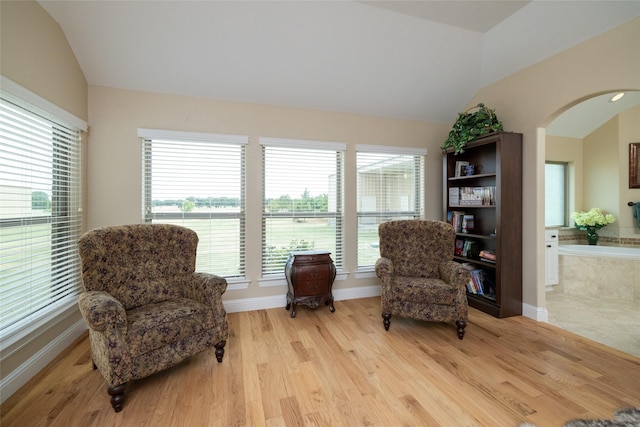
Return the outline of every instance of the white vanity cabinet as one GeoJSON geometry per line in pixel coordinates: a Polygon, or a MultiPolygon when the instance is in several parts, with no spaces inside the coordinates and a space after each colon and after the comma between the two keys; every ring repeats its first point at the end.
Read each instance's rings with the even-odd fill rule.
{"type": "Polygon", "coordinates": [[[559,272],[558,249],[558,230],[545,230],[545,261],[546,283],[547,290],[550,290],[552,286],[559,283],[559,272]]]}

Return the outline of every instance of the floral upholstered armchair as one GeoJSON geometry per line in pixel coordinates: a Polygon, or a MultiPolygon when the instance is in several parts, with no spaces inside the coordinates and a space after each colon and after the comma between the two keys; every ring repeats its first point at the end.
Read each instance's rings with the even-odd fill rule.
{"type": "Polygon", "coordinates": [[[468,310],[466,292],[466,285],[470,278],[470,273],[458,263],[453,260],[455,240],[455,233],[453,227],[445,222],[430,220],[400,220],[379,224],[380,256],[375,265],[376,274],[382,280],[381,291],[382,317],[385,330],[389,329],[391,316],[395,315],[428,321],[455,322],[459,339],[463,338],[467,321],[468,310]]]}
{"type": "Polygon", "coordinates": [[[98,369],[107,382],[112,406],[116,412],[122,410],[127,382],[145,377],[175,365],[189,357],[213,347],[218,362],[222,362],[228,331],[228,322],[221,298],[226,289],[226,279],[211,274],[194,272],[198,237],[194,231],[180,226],[161,224],[138,224],[99,228],[86,232],[79,240],[79,252],[82,263],[83,292],[79,295],[79,308],[88,326],[94,367],[98,369]]]}

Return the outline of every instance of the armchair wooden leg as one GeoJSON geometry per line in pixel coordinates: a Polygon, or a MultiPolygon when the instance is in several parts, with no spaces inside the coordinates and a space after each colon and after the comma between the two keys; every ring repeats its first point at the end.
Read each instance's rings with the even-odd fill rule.
{"type": "Polygon", "coordinates": [[[467,324],[465,321],[461,320],[457,320],[456,323],[457,329],[457,333],[460,340],[462,340],[464,336],[465,332],[465,327],[466,329],[467,324]]]}
{"type": "Polygon", "coordinates": [[[112,387],[108,387],[107,390],[108,393],[111,397],[111,404],[115,412],[120,412],[123,408],[125,393],[126,383],[112,387]]]}
{"type": "Polygon", "coordinates": [[[391,314],[387,313],[383,313],[382,315],[383,319],[383,324],[386,331],[388,331],[390,326],[390,322],[391,314]]]}
{"type": "Polygon", "coordinates": [[[224,354],[224,348],[227,342],[223,340],[215,345],[216,350],[215,351],[216,358],[219,364],[220,362],[221,364],[224,354]]]}

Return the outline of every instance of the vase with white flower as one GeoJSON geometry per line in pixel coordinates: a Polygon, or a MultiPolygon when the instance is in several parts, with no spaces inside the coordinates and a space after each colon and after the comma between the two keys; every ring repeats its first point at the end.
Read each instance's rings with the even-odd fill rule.
{"type": "Polygon", "coordinates": [[[587,240],[589,245],[596,245],[599,238],[597,231],[601,228],[616,221],[615,217],[611,214],[605,214],[598,208],[593,208],[586,212],[576,212],[572,213],[571,218],[574,220],[576,228],[587,231],[587,240]]]}

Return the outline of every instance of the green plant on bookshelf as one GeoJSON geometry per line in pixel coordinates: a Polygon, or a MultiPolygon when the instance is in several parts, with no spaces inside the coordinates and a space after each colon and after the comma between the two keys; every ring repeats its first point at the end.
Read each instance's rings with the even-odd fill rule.
{"type": "Polygon", "coordinates": [[[495,110],[487,108],[483,103],[479,103],[477,106],[469,108],[464,112],[458,114],[458,117],[451,130],[447,138],[441,147],[444,151],[449,148],[453,148],[455,155],[462,153],[468,142],[490,133],[503,130],[503,124],[498,119],[495,113],[495,110]],[[469,112],[474,109],[478,111],[469,112]]]}

